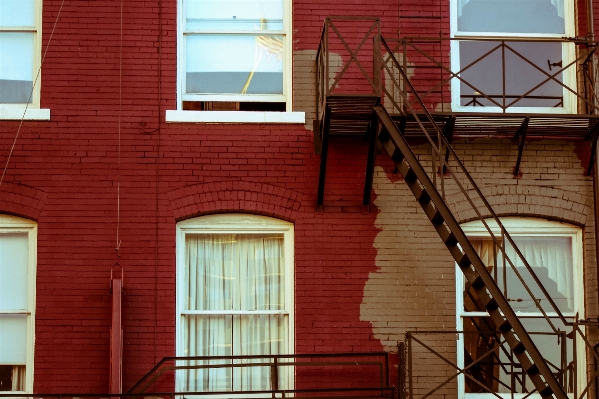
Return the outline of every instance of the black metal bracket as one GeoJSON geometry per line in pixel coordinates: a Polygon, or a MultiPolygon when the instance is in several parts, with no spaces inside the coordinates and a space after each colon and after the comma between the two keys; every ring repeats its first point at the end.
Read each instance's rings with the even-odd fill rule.
{"type": "Polygon", "coordinates": [[[530,118],[531,117],[526,117],[519,128],[514,137],[515,140],[518,140],[518,154],[515,167],[513,171],[513,177],[521,177],[520,169],[520,165],[522,156],[523,148],[525,143],[526,135],[530,118]]]}
{"type": "Polygon", "coordinates": [[[377,145],[377,140],[379,127],[378,118],[373,111],[373,116],[370,122],[368,130],[368,143],[369,141],[368,152],[367,165],[363,197],[363,207],[369,207],[371,203],[371,195],[374,173],[377,145]]]}
{"type": "Polygon", "coordinates": [[[328,151],[328,146],[330,126],[331,112],[331,108],[327,106],[325,112],[323,121],[321,149],[321,157],[319,177],[317,196],[317,211],[321,213],[323,209],[324,193],[326,172],[328,151]]]}
{"type": "MultiPolygon", "coordinates": [[[[453,137],[456,119],[456,116],[450,116],[447,120],[443,128],[443,134],[447,140],[449,144],[453,144],[453,137]]],[[[445,163],[442,168],[443,174],[447,174],[447,167],[444,165],[448,163],[450,153],[449,148],[446,148],[445,155],[445,163]]]]}
{"type": "Polygon", "coordinates": [[[589,164],[585,175],[590,176],[592,172],[594,165],[596,161],[596,156],[597,142],[599,138],[599,122],[597,122],[591,130],[588,136],[591,141],[591,151],[590,155],[589,164]]]}

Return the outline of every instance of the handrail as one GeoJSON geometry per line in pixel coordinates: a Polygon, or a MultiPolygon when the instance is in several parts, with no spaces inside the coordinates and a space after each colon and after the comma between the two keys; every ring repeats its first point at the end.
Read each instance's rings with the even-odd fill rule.
{"type": "MultiPolygon", "coordinates": [[[[424,399],[453,383],[455,379],[462,375],[473,385],[494,396],[500,398],[499,392],[492,392],[493,387],[477,379],[476,373],[477,367],[484,364],[493,371],[492,377],[493,383],[513,393],[533,393],[527,385],[527,381],[518,363],[513,357],[506,342],[501,340],[499,331],[493,332],[442,330],[433,330],[429,331],[406,331],[404,346],[406,361],[400,372],[405,378],[410,399],[424,399]],[[444,344],[438,347],[434,344],[438,342],[453,341],[456,336],[461,336],[464,340],[467,335],[482,336],[493,336],[497,339],[486,343],[483,354],[477,353],[475,358],[471,352],[469,362],[465,358],[463,366],[459,367],[453,353],[447,355],[447,348],[444,344]],[[419,359],[425,358],[429,355],[448,369],[453,369],[453,374],[445,373],[443,368],[437,367],[439,375],[431,374],[432,368],[426,366],[425,375],[421,376],[418,372],[414,362],[416,351],[419,359]],[[418,377],[425,377],[426,384],[418,385],[418,377]],[[508,380],[501,380],[501,371],[507,377],[513,377],[508,380]],[[424,338],[432,336],[430,343],[424,338]],[[434,381],[437,376],[436,385],[429,381],[434,381]],[[503,361],[500,356],[500,350],[503,355],[503,361]],[[419,391],[419,396],[414,392],[419,391]]],[[[566,347],[567,331],[560,331],[556,333],[538,332],[532,331],[530,335],[546,335],[555,336],[561,349],[559,355],[559,364],[550,364],[557,378],[561,380],[565,390],[569,393],[574,394],[574,399],[583,399],[591,387],[599,388],[596,381],[592,378],[588,380],[586,385],[582,392],[578,392],[577,381],[580,371],[577,367],[576,357],[569,359],[566,347]]],[[[585,369],[580,375],[586,375],[585,369]]]]}
{"type": "MultiPolygon", "coordinates": [[[[366,353],[331,353],[297,354],[255,355],[211,356],[171,357],[164,357],[130,389],[127,393],[142,393],[152,384],[167,372],[185,369],[237,368],[254,367],[267,367],[276,368],[285,366],[290,367],[346,366],[345,367],[365,366],[378,367],[379,375],[378,387],[389,387],[389,355],[385,352],[368,352],[366,353]],[[222,361],[221,363],[180,365],[179,363],[194,361],[222,361]],[[263,360],[257,363],[240,363],[249,360],[263,360]]],[[[278,383],[272,388],[279,391],[278,383]]]]}
{"type": "MultiPolygon", "coordinates": [[[[474,36],[470,37],[407,37],[387,39],[387,43],[395,43],[389,53],[402,52],[404,59],[402,65],[405,71],[429,70],[434,69],[440,71],[442,76],[434,80],[428,89],[420,91],[420,97],[425,98],[441,89],[455,79],[470,88],[473,92],[465,95],[461,95],[462,99],[476,97],[484,99],[504,112],[515,106],[523,99],[542,99],[551,100],[556,96],[530,95],[536,90],[549,83],[557,85],[564,90],[573,94],[580,103],[585,105],[588,113],[594,113],[599,111],[597,104],[599,100],[596,93],[587,91],[591,77],[583,73],[588,64],[599,48],[599,42],[574,38],[494,38],[474,36]],[[489,95],[464,77],[464,72],[485,60],[496,51],[500,51],[502,63],[501,68],[505,76],[505,52],[509,52],[535,70],[542,79],[539,83],[522,94],[516,95],[515,100],[508,103],[504,100],[515,96],[507,92],[504,83],[502,95],[489,95]],[[580,51],[578,55],[566,65],[555,66],[550,72],[545,71],[527,57],[512,47],[509,43],[570,43],[576,46],[584,47],[586,51],[580,51]],[[498,43],[496,46],[482,54],[468,65],[461,65],[459,71],[452,70],[447,64],[448,60],[440,59],[425,48],[427,45],[444,46],[452,42],[481,42],[498,43]],[[576,75],[583,76],[585,83],[578,86],[569,86],[557,78],[570,69],[576,69],[576,75]],[[424,60],[427,64],[416,62],[407,64],[406,52],[411,51],[418,56],[411,58],[424,60]],[[500,97],[501,103],[493,99],[500,97]]],[[[396,107],[395,100],[386,91],[387,99],[396,107]]],[[[395,82],[390,82],[398,89],[403,89],[395,82]]],[[[416,99],[412,97],[411,104],[417,103],[416,99]]],[[[443,103],[445,98],[440,98],[438,102],[443,103]]],[[[555,105],[561,106],[563,100],[555,105]]],[[[387,62],[389,57],[382,61],[387,62]]]]}
{"type": "Polygon", "coordinates": [[[324,105],[326,97],[333,94],[347,94],[340,87],[341,83],[357,78],[364,80],[372,91],[372,94],[380,96],[380,77],[377,73],[380,69],[375,63],[378,58],[370,58],[371,54],[364,56],[360,52],[370,39],[377,40],[381,35],[380,18],[376,17],[363,16],[359,17],[330,16],[325,18],[316,55],[316,106],[317,118],[321,120],[321,115],[324,111],[324,105]],[[342,34],[340,25],[344,22],[352,22],[352,34],[356,34],[356,29],[361,21],[365,28],[364,36],[352,37],[352,43],[342,34]],[[330,46],[333,39],[338,41],[340,53],[335,54],[342,58],[342,65],[334,65],[339,68],[332,77],[333,68],[331,64],[332,50],[330,46]],[[351,66],[357,67],[358,72],[348,76],[348,71],[351,66]],[[363,64],[373,62],[372,68],[364,65],[363,64]]]}

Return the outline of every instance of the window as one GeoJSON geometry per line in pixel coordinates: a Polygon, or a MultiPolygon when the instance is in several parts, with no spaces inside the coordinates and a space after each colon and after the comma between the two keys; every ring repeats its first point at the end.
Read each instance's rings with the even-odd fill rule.
{"type": "MultiPolygon", "coordinates": [[[[578,361],[579,370],[584,370],[584,356],[575,357],[573,352],[584,353],[584,347],[580,345],[582,340],[574,340],[571,333],[571,327],[565,326],[535,284],[524,265],[510,245],[506,243],[507,255],[514,265],[515,269],[503,258],[482,224],[477,221],[462,225],[462,227],[524,326],[554,371],[564,369],[578,361]],[[549,317],[554,326],[561,331],[558,335],[553,331],[518,278],[518,274],[522,277],[549,317]],[[574,341],[581,347],[574,347],[574,341]]],[[[499,347],[501,337],[489,316],[473,294],[461,271],[456,265],[457,297],[457,331],[464,331],[458,335],[458,367],[469,367],[468,376],[460,375],[458,382],[461,398],[486,396],[495,397],[494,393],[507,398],[514,392],[516,398],[522,398],[534,388],[521,369],[511,366],[508,358],[511,354],[507,345],[499,347]]],[[[584,308],[584,292],[582,280],[582,233],[579,228],[565,224],[538,219],[520,218],[504,218],[502,222],[527,261],[566,319],[573,321],[577,318],[583,318],[584,308]]],[[[577,384],[580,392],[582,381],[574,381],[571,373],[565,371],[563,385],[571,393],[577,384]]],[[[502,239],[497,225],[488,221],[495,236],[502,239]]]]}
{"type": "Polygon", "coordinates": [[[562,85],[575,89],[575,64],[559,73],[562,67],[567,67],[575,58],[574,44],[563,41],[564,37],[574,37],[574,6],[572,0],[452,0],[452,17],[451,32],[453,39],[451,50],[453,71],[461,71],[460,76],[464,81],[452,78],[452,108],[457,111],[500,111],[504,109],[509,112],[546,112],[570,113],[575,112],[576,103],[574,94],[562,85]]]}
{"type": "Polygon", "coordinates": [[[45,114],[49,120],[49,110],[40,110],[40,77],[36,80],[40,66],[41,50],[41,16],[42,0],[1,0],[0,6],[0,119],[21,119],[23,115],[23,110],[27,105],[28,111],[25,119],[45,119],[45,114]]]}
{"type": "Polygon", "coordinates": [[[180,21],[179,26],[179,108],[185,110],[239,110],[290,111],[291,89],[290,0],[179,0],[180,21]]]}
{"type": "MultiPolygon", "coordinates": [[[[237,214],[225,214],[200,217],[177,223],[177,258],[178,272],[177,329],[178,335],[177,356],[220,356],[285,354],[293,352],[293,224],[266,217],[237,214]]],[[[180,392],[211,391],[271,390],[271,372],[269,367],[251,367],[227,367],[182,371],[177,374],[177,385],[180,392]]],[[[281,369],[279,378],[289,387],[291,375],[290,371],[281,369]]],[[[186,361],[180,365],[189,366],[211,364],[211,361],[186,361]]]]}
{"type": "Polygon", "coordinates": [[[0,215],[0,391],[12,391],[28,393],[32,393],[33,387],[33,353],[34,331],[35,291],[36,257],[36,224],[30,221],[10,216],[0,215]]]}

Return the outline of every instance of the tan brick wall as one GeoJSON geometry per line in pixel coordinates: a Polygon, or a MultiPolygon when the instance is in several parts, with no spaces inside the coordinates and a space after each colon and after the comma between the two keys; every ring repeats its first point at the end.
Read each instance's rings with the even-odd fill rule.
{"type": "MultiPolygon", "coordinates": [[[[455,329],[455,273],[453,260],[405,183],[392,174],[387,160],[380,157],[374,178],[375,204],[379,210],[376,224],[381,230],[375,240],[377,272],[372,272],[365,287],[361,311],[362,319],[372,322],[374,336],[381,340],[386,350],[396,351],[398,341],[404,341],[405,331],[446,330],[455,329]]],[[[517,146],[509,140],[478,139],[471,141],[461,140],[455,143],[455,149],[473,178],[497,214],[545,218],[562,221],[577,225],[583,229],[585,298],[586,317],[596,317],[598,313],[592,190],[592,178],[584,175],[584,169],[575,152],[575,143],[544,140],[525,143],[521,168],[522,176],[515,179],[512,173],[517,157],[517,146]]],[[[463,222],[474,219],[475,215],[454,183],[445,179],[445,196],[458,221],[463,222]]],[[[455,360],[455,335],[427,336],[427,342],[434,348],[447,355],[449,360],[455,360]]],[[[427,170],[431,170],[430,146],[422,145],[412,148],[427,170]]],[[[420,371],[436,380],[448,374],[444,368],[426,368],[420,371]]],[[[453,386],[444,390],[443,395],[451,395],[453,386]]],[[[419,354],[420,362],[426,360],[429,355],[419,354]]],[[[415,373],[419,374],[418,368],[414,366],[415,373]]]]}

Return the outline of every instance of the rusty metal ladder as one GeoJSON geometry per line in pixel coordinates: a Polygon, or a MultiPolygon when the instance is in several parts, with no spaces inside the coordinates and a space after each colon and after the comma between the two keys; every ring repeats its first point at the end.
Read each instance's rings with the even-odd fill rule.
{"type": "MultiPolygon", "coordinates": [[[[513,351],[521,365],[543,398],[549,398],[554,396],[558,399],[567,399],[568,397],[537,348],[463,231],[445,202],[398,128],[383,106],[378,105],[373,108],[374,115],[382,125],[378,138],[439,235],[446,246],[504,338],[513,351]]],[[[373,133],[379,129],[372,129],[373,133]]]]}

